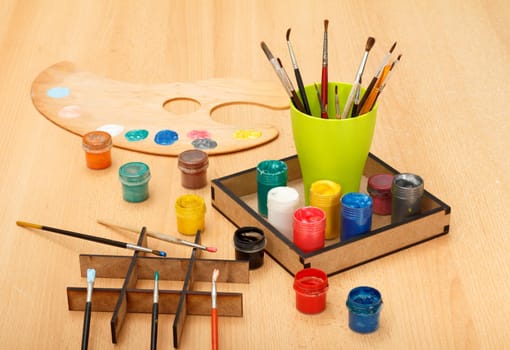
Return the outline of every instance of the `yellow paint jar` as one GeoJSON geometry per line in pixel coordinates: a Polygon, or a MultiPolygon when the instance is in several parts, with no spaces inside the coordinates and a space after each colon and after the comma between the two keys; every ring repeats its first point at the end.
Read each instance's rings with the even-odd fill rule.
{"type": "Polygon", "coordinates": [[[326,214],[326,220],[325,239],[334,239],[338,237],[340,233],[340,205],[341,187],[339,184],[329,180],[318,180],[311,184],[309,196],[310,200],[310,205],[322,209],[326,214]]]}
{"type": "Polygon", "coordinates": [[[199,229],[203,233],[205,226],[205,217],[206,207],[203,198],[194,194],[187,194],[181,196],[176,200],[175,207],[177,222],[177,229],[179,233],[186,235],[195,235],[199,229]]]}

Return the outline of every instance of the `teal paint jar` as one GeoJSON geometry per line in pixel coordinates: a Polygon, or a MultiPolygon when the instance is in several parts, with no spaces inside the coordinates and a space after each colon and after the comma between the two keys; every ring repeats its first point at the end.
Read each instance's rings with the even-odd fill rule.
{"type": "Polygon", "coordinates": [[[264,160],[257,165],[257,173],[256,177],[257,181],[257,193],[258,211],[262,216],[267,217],[268,213],[267,200],[269,191],[273,188],[287,185],[288,171],[286,163],[280,160],[264,160]]]}
{"type": "Polygon", "coordinates": [[[141,202],[146,200],[149,196],[148,187],[148,183],[151,177],[150,170],[147,164],[140,162],[130,162],[123,165],[119,168],[119,178],[122,185],[123,195],[123,199],[128,202],[141,202]]]}

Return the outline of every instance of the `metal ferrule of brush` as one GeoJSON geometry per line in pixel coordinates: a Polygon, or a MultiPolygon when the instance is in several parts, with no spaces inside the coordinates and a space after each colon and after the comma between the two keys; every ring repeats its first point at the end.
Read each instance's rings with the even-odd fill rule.
{"type": "Polygon", "coordinates": [[[216,287],[216,283],[213,283],[212,285],[211,292],[211,296],[212,300],[211,304],[212,308],[216,308],[217,305],[216,304],[217,292],[216,287]]]}
{"type": "Polygon", "coordinates": [[[131,249],[138,251],[142,251],[148,253],[153,253],[153,251],[152,249],[140,246],[128,243],[126,244],[126,248],[131,249]]]}
{"type": "Polygon", "coordinates": [[[92,301],[92,297],[93,289],[94,282],[88,282],[87,289],[86,302],[90,302],[92,301]]]}
{"type": "Polygon", "coordinates": [[[159,301],[159,281],[156,279],[155,278],[154,284],[153,299],[153,303],[158,303],[159,301]]]}

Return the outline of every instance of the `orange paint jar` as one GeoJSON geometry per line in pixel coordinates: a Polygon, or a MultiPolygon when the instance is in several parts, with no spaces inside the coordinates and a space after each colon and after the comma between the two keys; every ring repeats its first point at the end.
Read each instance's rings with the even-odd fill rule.
{"type": "Polygon", "coordinates": [[[103,169],[108,168],[111,164],[111,157],[112,139],[110,134],[106,132],[102,131],[93,131],[84,135],[82,139],[82,146],[85,152],[86,162],[87,167],[91,169],[103,169]]]}

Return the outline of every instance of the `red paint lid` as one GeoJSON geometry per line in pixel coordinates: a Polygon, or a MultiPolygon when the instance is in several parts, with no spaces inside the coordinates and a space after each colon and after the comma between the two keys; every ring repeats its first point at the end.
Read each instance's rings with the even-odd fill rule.
{"type": "Polygon", "coordinates": [[[393,175],[389,174],[377,174],[369,177],[367,187],[368,192],[371,193],[375,192],[382,193],[391,192],[393,177],[393,175]]]}
{"type": "Polygon", "coordinates": [[[302,293],[311,294],[319,294],[327,291],[328,287],[328,280],[327,276],[325,272],[319,269],[313,268],[307,268],[298,272],[295,276],[294,284],[293,286],[295,291],[302,293]]]}

